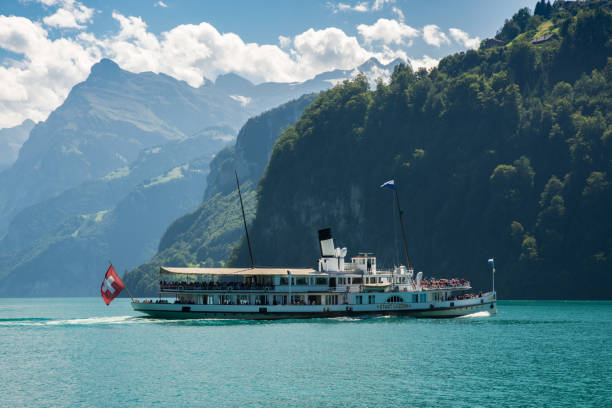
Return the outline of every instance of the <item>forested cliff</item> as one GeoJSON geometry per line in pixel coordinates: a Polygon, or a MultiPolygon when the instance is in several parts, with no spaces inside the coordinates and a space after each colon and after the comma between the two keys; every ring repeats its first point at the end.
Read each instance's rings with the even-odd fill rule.
{"type": "MultiPolygon", "coordinates": [[[[456,54],[443,59],[433,71],[414,71],[407,66],[397,66],[388,85],[380,83],[372,90],[363,76],[339,85],[319,96],[277,142],[259,188],[256,215],[250,230],[256,265],[312,266],[319,253],[316,230],[331,226],[338,245],[349,247],[349,256],[359,251],[375,252],[381,263],[388,266],[401,261],[392,194],[379,188],[383,182],[395,178],[408,235],[408,249],[413,265],[427,276],[467,277],[478,288],[490,288],[489,257],[495,257],[497,269],[496,286],[502,298],[612,298],[608,288],[612,281],[612,133],[611,121],[612,19],[609,1],[538,3],[535,16],[523,8],[499,30],[496,41],[484,41],[479,50],[456,54]]],[[[231,265],[249,265],[246,244],[236,247],[229,261],[231,265]]]]}

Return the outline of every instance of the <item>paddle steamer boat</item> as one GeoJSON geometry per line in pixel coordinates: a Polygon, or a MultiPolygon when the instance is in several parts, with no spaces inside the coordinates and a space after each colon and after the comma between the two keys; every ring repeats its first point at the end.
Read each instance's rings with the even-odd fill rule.
{"type": "Polygon", "coordinates": [[[496,313],[496,292],[472,293],[470,282],[463,279],[424,280],[422,271],[414,274],[414,270],[401,266],[385,270],[378,270],[375,256],[364,254],[352,257],[350,262],[345,262],[347,248],[335,248],[330,229],[319,230],[321,257],[317,260],[317,269],[291,268],[160,268],[160,299],[155,301],[132,302],[133,309],[159,318],[205,318],[268,319],[329,317],[375,315],[410,315],[418,317],[456,317],[484,311],[496,313]],[[169,296],[175,297],[173,301],[162,300],[169,296]]]}

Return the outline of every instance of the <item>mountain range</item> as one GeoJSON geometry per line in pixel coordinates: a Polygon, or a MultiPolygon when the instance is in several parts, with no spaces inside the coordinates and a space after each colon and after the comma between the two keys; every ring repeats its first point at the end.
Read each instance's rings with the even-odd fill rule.
{"type": "MultiPolygon", "coordinates": [[[[250,117],[283,102],[313,91],[317,92],[333,85],[327,77],[353,76],[353,71],[336,71],[303,83],[267,83],[255,85],[234,74],[224,75],[195,89],[164,74],[143,73],[136,74],[121,70],[112,60],[104,59],[93,66],[88,79],[73,88],[63,104],[49,115],[47,120],[34,126],[11,167],[0,173],[0,294],[7,296],[53,296],[95,294],[99,266],[112,258],[120,270],[131,269],[153,256],[163,232],[172,220],[194,209],[201,203],[211,159],[234,139],[240,125],[250,117]]],[[[383,65],[370,60],[364,68],[386,69],[383,65]]],[[[23,132],[33,123],[22,124],[23,132]]]]}

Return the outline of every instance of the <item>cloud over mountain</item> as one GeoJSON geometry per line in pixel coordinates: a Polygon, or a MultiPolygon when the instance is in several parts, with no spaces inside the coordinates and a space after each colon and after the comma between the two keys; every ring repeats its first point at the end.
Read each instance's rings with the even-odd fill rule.
{"type": "MultiPolygon", "coordinates": [[[[210,23],[180,24],[162,33],[152,33],[143,18],[113,11],[111,15],[118,25],[117,30],[104,35],[96,35],[86,29],[97,12],[75,0],[38,0],[50,14],[39,21],[17,16],[0,16],[0,47],[16,55],[1,60],[0,69],[0,128],[15,126],[27,118],[37,121],[46,119],[47,115],[65,99],[72,86],[86,78],[91,66],[104,57],[111,58],[123,68],[136,73],[148,71],[167,74],[196,87],[223,74],[234,72],[256,83],[272,81],[281,82],[305,81],[320,73],[336,69],[351,69],[374,57],[386,64],[398,58],[409,61],[416,67],[423,66],[429,68],[438,61],[426,55],[408,56],[407,49],[421,35],[425,42],[436,47],[451,41],[436,25],[426,26],[422,31],[405,24],[401,10],[393,12],[399,19],[380,18],[372,25],[361,24],[356,27],[357,35],[350,35],[338,27],[310,28],[293,36],[279,35],[277,44],[248,42],[233,32],[221,32],[210,23]]],[[[471,49],[478,40],[458,29],[449,33],[455,42],[471,49]]],[[[369,11],[381,9],[388,1],[363,2],[369,11]]]]}
{"type": "Polygon", "coordinates": [[[73,0],[39,0],[39,2],[47,6],[59,6],[55,13],[42,19],[46,25],[59,28],[70,28],[83,29],[87,26],[81,24],[91,22],[95,9],[87,7],[80,2],[73,0]]]}
{"type": "Polygon", "coordinates": [[[75,39],[65,38],[50,39],[46,30],[41,24],[22,17],[0,15],[0,47],[24,57],[21,61],[12,60],[0,67],[0,81],[3,85],[0,89],[0,127],[8,127],[20,123],[27,118],[37,121],[45,119],[49,112],[63,102],[72,86],[86,78],[93,63],[101,58],[102,53],[99,48],[75,39]]]}
{"type": "Polygon", "coordinates": [[[449,32],[454,41],[462,45],[467,48],[472,49],[477,49],[480,44],[480,38],[476,37],[470,38],[468,33],[457,28],[449,28],[449,32]]]}
{"type": "Polygon", "coordinates": [[[370,25],[361,24],[357,26],[358,33],[363,37],[366,44],[369,44],[375,41],[380,41],[386,44],[400,44],[404,43],[408,46],[412,45],[412,41],[410,39],[419,36],[419,31],[416,29],[396,20],[381,18],[374,24],[370,25]]]}
{"type": "Polygon", "coordinates": [[[423,29],[423,38],[426,43],[434,46],[439,47],[443,44],[449,44],[450,40],[449,39],[444,32],[440,31],[440,28],[436,25],[432,24],[430,25],[426,25],[423,29]]]}

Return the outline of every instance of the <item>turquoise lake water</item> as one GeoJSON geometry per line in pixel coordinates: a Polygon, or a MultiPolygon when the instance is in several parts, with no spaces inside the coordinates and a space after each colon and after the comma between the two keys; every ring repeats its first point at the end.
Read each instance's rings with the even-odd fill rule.
{"type": "Polygon", "coordinates": [[[117,299],[107,308],[100,298],[73,298],[69,299],[0,299],[0,406],[152,406],[273,407],[310,406],[451,407],[612,406],[612,302],[499,301],[499,315],[437,320],[407,318],[323,319],[258,322],[218,320],[167,321],[138,317],[126,299],[117,299]]]}

